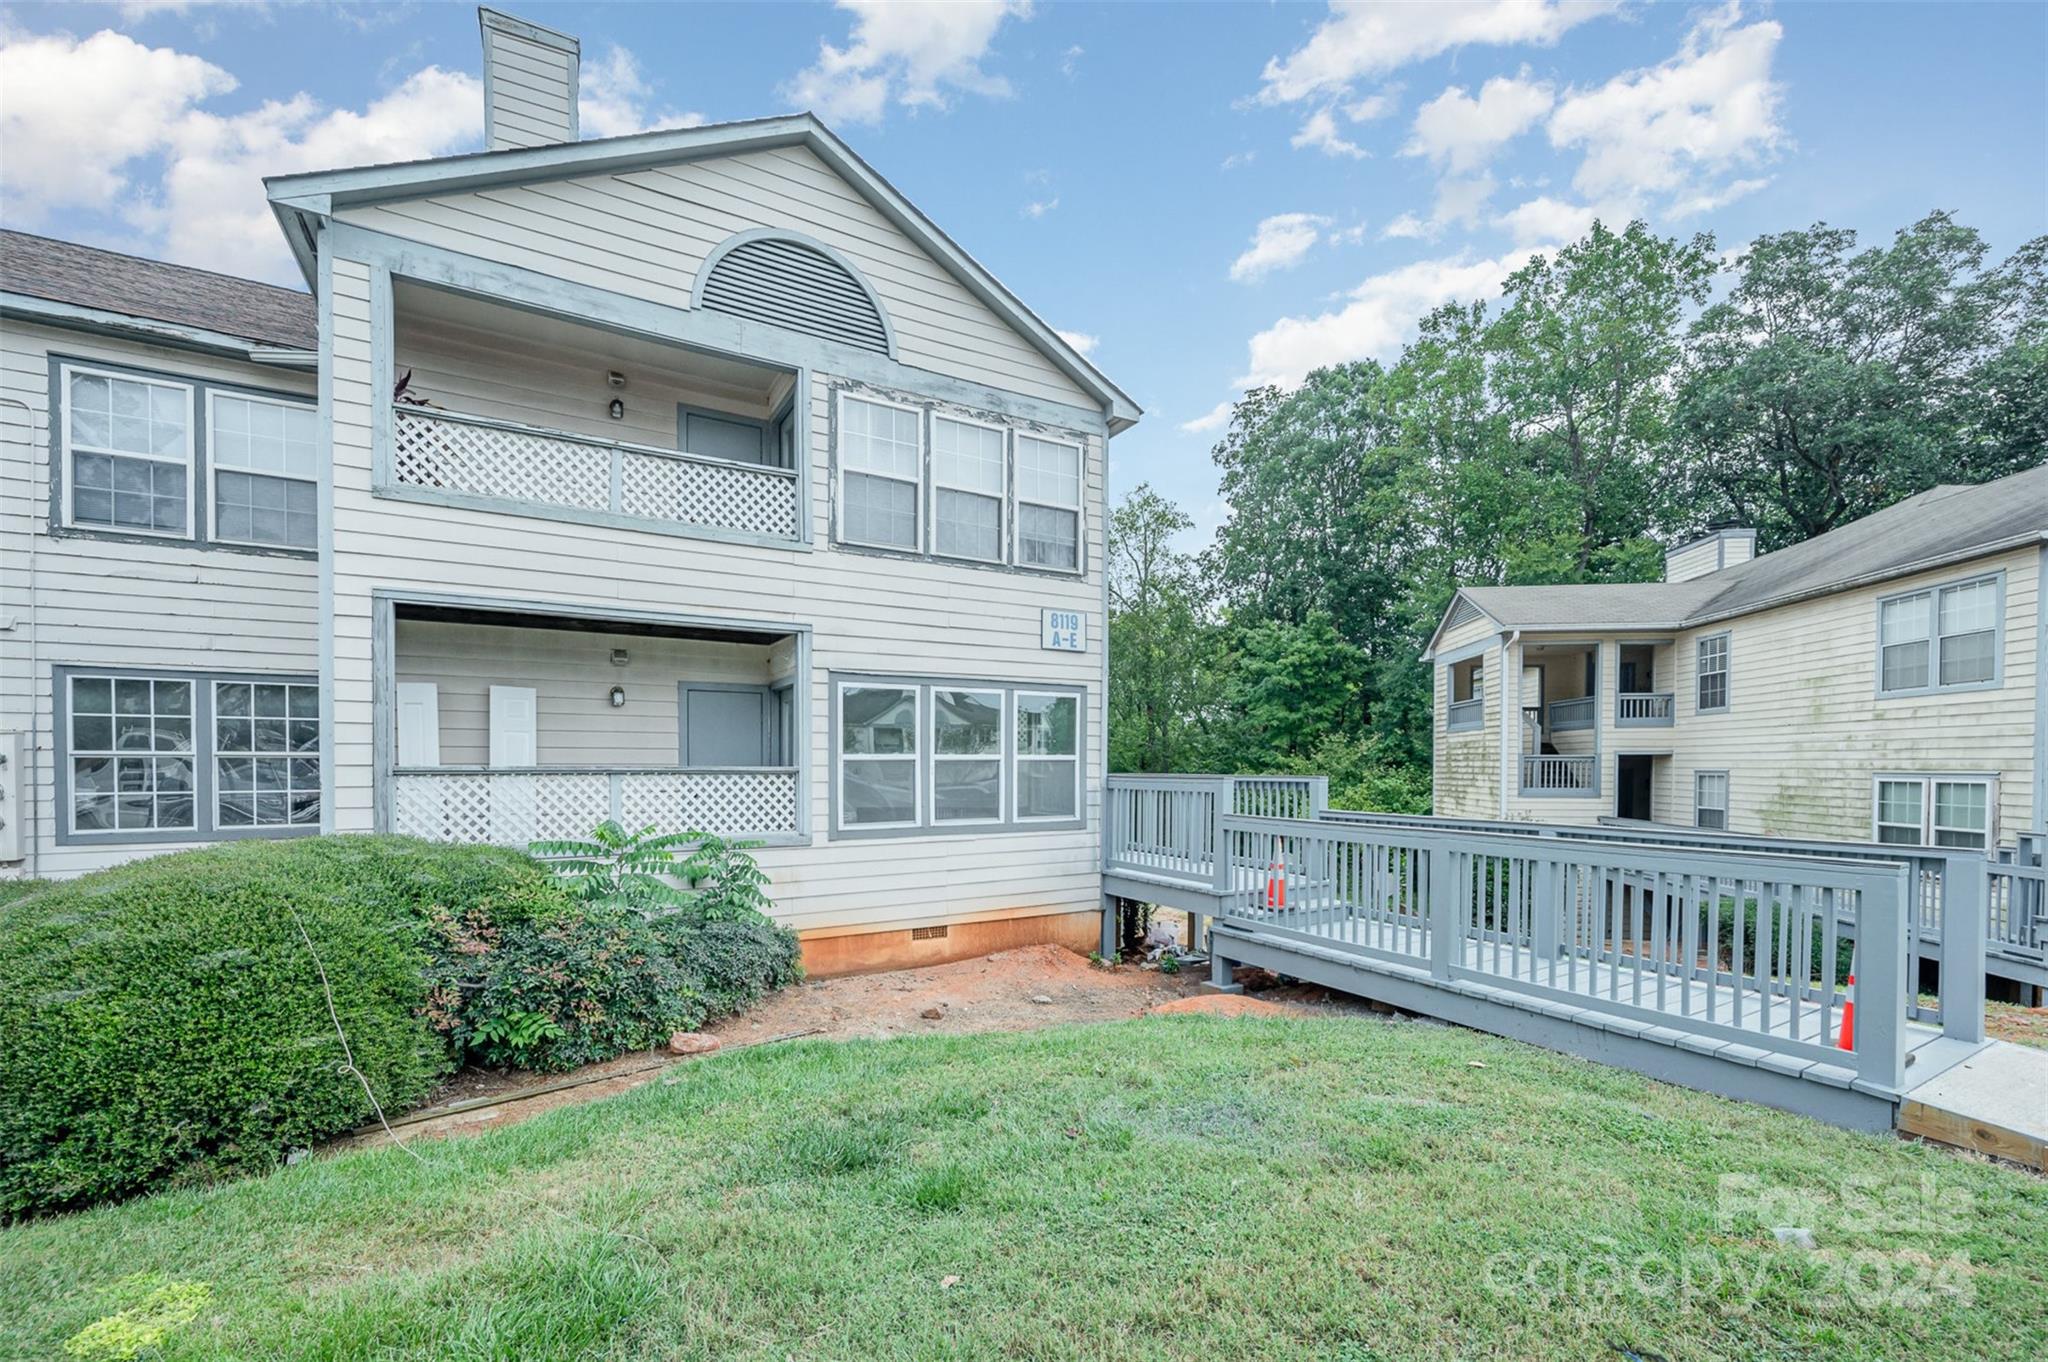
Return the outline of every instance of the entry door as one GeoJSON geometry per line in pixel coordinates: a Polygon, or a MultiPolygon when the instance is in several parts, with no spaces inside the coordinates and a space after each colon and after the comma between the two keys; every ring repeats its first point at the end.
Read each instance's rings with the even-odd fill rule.
{"type": "Polygon", "coordinates": [[[764,766],[770,761],[773,708],[772,697],[767,688],[681,684],[681,764],[687,768],[764,766]]]}
{"type": "Polygon", "coordinates": [[[537,766],[537,692],[534,688],[493,685],[489,687],[489,765],[494,768],[537,766]]]}

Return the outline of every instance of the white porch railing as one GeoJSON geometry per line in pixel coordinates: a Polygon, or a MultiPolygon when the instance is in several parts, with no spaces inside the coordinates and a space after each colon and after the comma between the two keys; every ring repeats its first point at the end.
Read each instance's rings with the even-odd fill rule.
{"type": "Polygon", "coordinates": [[[1521,758],[1521,787],[1523,792],[1558,793],[1590,793],[1594,790],[1595,760],[1592,756],[1526,755],[1521,758]]]}
{"type": "Polygon", "coordinates": [[[1675,709],[1673,693],[1636,693],[1622,692],[1616,696],[1616,726],[1669,726],[1673,724],[1675,709]]]}
{"type": "Polygon", "coordinates": [[[693,830],[753,838],[789,838],[798,832],[798,773],[794,768],[642,769],[414,769],[395,771],[391,779],[390,831],[435,841],[525,846],[532,841],[585,837],[597,823],[613,817],[632,830],[652,825],[664,832],[693,830]]]}
{"type": "Polygon", "coordinates": [[[393,406],[393,477],[403,485],[442,492],[663,523],[711,528],[776,539],[798,539],[800,528],[798,472],[651,447],[590,438],[466,414],[393,406]]]}

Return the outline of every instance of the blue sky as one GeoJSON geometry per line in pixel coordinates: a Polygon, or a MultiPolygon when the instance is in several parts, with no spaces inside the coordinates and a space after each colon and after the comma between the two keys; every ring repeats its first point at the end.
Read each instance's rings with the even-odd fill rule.
{"type": "MultiPolygon", "coordinates": [[[[1935,207],[1953,209],[2003,253],[2048,228],[2048,6],[2033,4],[1652,5],[1601,0],[1493,0],[1436,6],[965,4],[944,7],[859,3],[661,6],[508,4],[504,8],[583,39],[586,135],[813,108],[1053,326],[1088,339],[1092,357],[1148,410],[1145,422],[1113,445],[1113,490],[1150,480],[1210,527],[1220,516],[1209,452],[1224,405],[1251,380],[1294,381],[1313,364],[1395,353],[1417,314],[1450,297],[1485,296],[1527,252],[1571,238],[1591,215],[1642,216],[1666,232],[1710,231],[1724,248],[1821,218],[1877,240],[1935,207]]],[[[0,6],[0,211],[9,225],[267,278],[292,277],[255,181],[263,173],[471,150],[479,140],[477,21],[469,5],[129,3],[0,6]]]]}

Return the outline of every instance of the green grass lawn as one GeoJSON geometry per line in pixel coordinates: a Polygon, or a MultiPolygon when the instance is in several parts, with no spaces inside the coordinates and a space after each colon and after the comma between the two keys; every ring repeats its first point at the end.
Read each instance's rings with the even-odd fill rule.
{"type": "Polygon", "coordinates": [[[185,1191],[0,1232],[0,1354],[61,1359],[67,1338],[127,1308],[102,1334],[162,1316],[162,1358],[1203,1358],[1908,1358],[2041,1358],[2048,1346],[2048,1181],[1955,1154],[1837,1130],[1457,1029],[1371,1020],[1181,1017],[1011,1035],[770,1046],[696,1062],[656,1085],[471,1140],[312,1161],[259,1180],[185,1191]],[[1767,1227],[1789,1221],[1815,1230],[1817,1251],[1776,1246],[1767,1227]]]}

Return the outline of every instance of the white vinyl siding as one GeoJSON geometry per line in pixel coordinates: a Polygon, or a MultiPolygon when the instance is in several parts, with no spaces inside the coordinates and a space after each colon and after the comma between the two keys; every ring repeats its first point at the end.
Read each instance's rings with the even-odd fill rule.
{"type": "Polygon", "coordinates": [[[1996,799],[1992,781],[1984,778],[1901,775],[1886,775],[1876,778],[1874,797],[1874,837],[1879,843],[1967,849],[1988,849],[1994,838],[1996,799]]]}
{"type": "Polygon", "coordinates": [[[1021,565],[1077,572],[1080,566],[1079,535],[1082,490],[1081,451],[1077,446],[1021,434],[1016,439],[1018,519],[1017,562],[1021,565]]]}
{"type": "Polygon", "coordinates": [[[73,526],[182,538],[192,534],[193,390],[189,385],[66,365],[62,370],[67,520],[73,526]]]}
{"type": "Polygon", "coordinates": [[[1020,821],[1076,817],[1079,797],[1078,702],[1074,696],[1019,692],[1015,698],[1015,729],[1017,748],[1017,815],[1020,821]]]}
{"type": "Polygon", "coordinates": [[[937,555],[991,562],[1001,562],[1004,556],[1004,503],[1006,484],[1005,432],[1002,428],[937,414],[932,421],[933,518],[932,547],[937,555]]]}
{"type": "Polygon", "coordinates": [[[1729,707],[1730,687],[1730,635],[1724,632],[1698,639],[1697,646],[1696,710],[1701,713],[1724,711],[1729,707]]]}
{"type": "Polygon", "coordinates": [[[1704,829],[1727,830],[1729,779],[1727,771],[1700,771],[1695,773],[1694,790],[1695,826],[1704,829]]]}
{"type": "Polygon", "coordinates": [[[220,541],[314,550],[318,544],[317,490],[319,434],[317,411],[308,405],[212,391],[208,396],[207,457],[215,494],[211,536],[220,541]]]}
{"type": "Polygon", "coordinates": [[[923,457],[920,413],[915,409],[842,394],[839,404],[838,442],[841,474],[840,538],[850,543],[915,551],[920,548],[918,504],[921,498],[923,457]]]}

